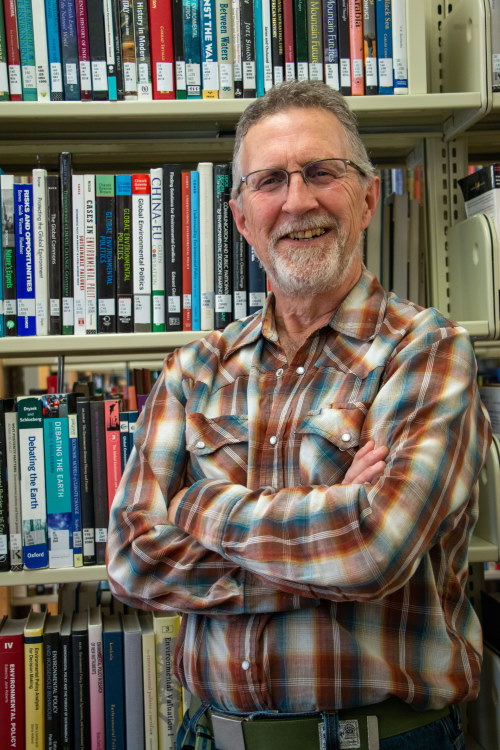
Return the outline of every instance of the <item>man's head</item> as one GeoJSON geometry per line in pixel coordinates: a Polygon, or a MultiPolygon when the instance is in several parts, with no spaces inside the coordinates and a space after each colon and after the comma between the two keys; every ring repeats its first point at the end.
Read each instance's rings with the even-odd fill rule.
{"type": "Polygon", "coordinates": [[[270,277],[275,292],[280,291],[287,296],[301,295],[309,297],[336,289],[341,292],[355,283],[361,270],[361,237],[374,212],[378,197],[379,184],[358,133],[354,119],[341,95],[320,82],[289,82],[276,87],[250,105],[243,114],[237,129],[233,166],[233,197],[231,205],[237,226],[255,250],[270,277]]]}

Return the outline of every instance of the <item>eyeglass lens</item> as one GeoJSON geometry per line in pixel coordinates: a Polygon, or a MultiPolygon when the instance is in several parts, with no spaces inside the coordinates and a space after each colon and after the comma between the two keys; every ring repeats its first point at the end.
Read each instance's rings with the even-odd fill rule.
{"type": "MultiPolygon", "coordinates": [[[[301,171],[305,182],[319,188],[327,188],[332,187],[336,180],[346,175],[347,167],[346,163],[339,159],[326,159],[320,161],[311,163],[305,166],[301,171]]],[[[265,170],[259,170],[246,176],[246,183],[251,190],[266,192],[272,192],[288,184],[290,174],[294,174],[281,169],[267,169],[265,170]]]]}

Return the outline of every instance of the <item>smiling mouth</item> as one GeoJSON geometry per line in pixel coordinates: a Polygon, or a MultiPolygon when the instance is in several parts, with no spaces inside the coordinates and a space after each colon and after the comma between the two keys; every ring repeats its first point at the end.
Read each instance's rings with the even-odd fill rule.
{"type": "Polygon", "coordinates": [[[318,228],[316,229],[308,229],[310,230],[291,232],[290,234],[286,235],[286,239],[297,240],[308,240],[319,237],[326,233],[326,230],[323,228],[318,228]]]}

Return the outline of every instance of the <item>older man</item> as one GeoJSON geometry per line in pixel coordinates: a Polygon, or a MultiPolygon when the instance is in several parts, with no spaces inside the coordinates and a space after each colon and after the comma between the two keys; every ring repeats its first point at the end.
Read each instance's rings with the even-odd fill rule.
{"type": "Polygon", "coordinates": [[[345,748],[396,750],[456,750],[464,745],[456,704],[477,694],[481,655],[481,630],[464,590],[468,544],[477,513],[476,481],[490,440],[490,428],[478,397],[474,356],[466,332],[432,309],[423,309],[384,290],[362,264],[362,239],[378,201],[380,186],[343,96],[319,82],[292,82],[276,87],[246,108],[236,131],[231,208],[237,225],[264,265],[273,289],[261,313],[235,323],[169,355],[142,416],[133,452],[114,502],[110,522],[108,572],[114,595],[136,607],[182,611],[183,621],[176,661],[177,674],[195,699],[178,741],[184,748],[207,742],[221,750],[303,750],[345,748]]]}

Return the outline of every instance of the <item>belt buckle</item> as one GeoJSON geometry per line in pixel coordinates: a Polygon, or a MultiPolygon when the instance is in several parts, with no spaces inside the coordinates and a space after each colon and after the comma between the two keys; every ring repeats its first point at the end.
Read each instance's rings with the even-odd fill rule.
{"type": "Polygon", "coordinates": [[[217,750],[246,750],[242,725],[244,720],[231,717],[218,715],[211,711],[211,719],[214,737],[217,750]]]}

